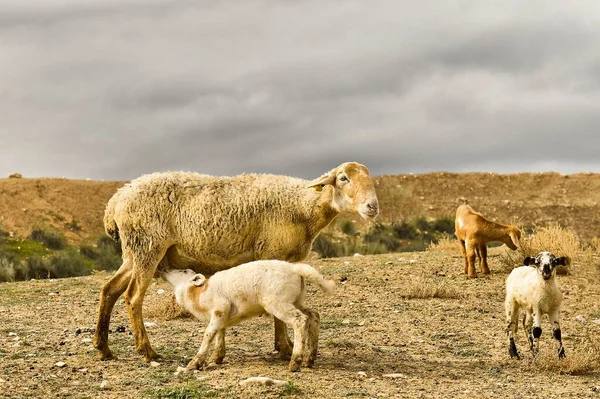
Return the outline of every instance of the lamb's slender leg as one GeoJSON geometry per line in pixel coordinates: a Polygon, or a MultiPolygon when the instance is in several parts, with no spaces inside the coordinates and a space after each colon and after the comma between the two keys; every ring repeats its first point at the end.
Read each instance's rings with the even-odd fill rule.
{"type": "Polygon", "coordinates": [[[319,329],[320,325],[320,317],[319,313],[311,309],[303,308],[302,311],[307,315],[308,319],[308,333],[304,340],[305,350],[306,354],[305,354],[302,366],[305,367],[312,368],[316,359],[318,352],[319,329]]]}
{"type": "Polygon", "coordinates": [[[222,333],[224,336],[225,322],[225,311],[217,311],[212,312],[210,321],[204,333],[202,344],[198,352],[192,360],[187,364],[187,369],[192,370],[198,369],[205,365],[209,350],[216,336],[222,333]]]}
{"type": "Polygon", "coordinates": [[[529,342],[530,351],[534,352],[533,351],[533,337],[532,333],[533,325],[533,318],[532,314],[528,311],[527,311],[523,319],[523,328],[529,342]]]}
{"type": "Polygon", "coordinates": [[[506,330],[509,342],[509,354],[511,358],[515,358],[520,359],[515,343],[514,339],[516,335],[518,328],[518,307],[516,303],[510,299],[505,302],[506,320],[506,330]]]}
{"type": "Polygon", "coordinates": [[[558,344],[558,358],[561,359],[565,357],[565,351],[562,342],[562,338],[559,320],[559,312],[560,311],[556,310],[549,315],[550,321],[553,327],[553,337],[557,340],[558,344]]]}
{"type": "Polygon", "coordinates": [[[101,360],[106,360],[114,357],[108,346],[108,333],[111,315],[114,306],[116,302],[126,289],[131,278],[132,264],[130,260],[125,259],[122,265],[113,276],[102,288],[100,296],[100,300],[95,334],[94,339],[94,347],[100,351],[98,355],[101,360]]]}
{"type": "Polygon", "coordinates": [[[282,321],[292,326],[294,330],[294,340],[292,356],[289,365],[289,370],[294,372],[299,371],[303,358],[305,337],[308,333],[308,317],[301,311],[292,304],[288,303],[280,303],[275,305],[266,306],[265,310],[282,321]]]}
{"type": "Polygon", "coordinates": [[[480,261],[480,269],[483,274],[489,274],[490,272],[487,261],[487,246],[484,242],[482,245],[481,243],[479,247],[480,261]]]}
{"type": "Polygon", "coordinates": [[[218,330],[215,338],[214,351],[214,363],[218,364],[222,364],[224,359],[226,350],[225,345],[225,329],[220,329],[222,330],[218,330]]]}
{"type": "Polygon", "coordinates": [[[475,278],[477,277],[476,268],[475,270],[476,254],[476,245],[475,243],[471,243],[467,241],[466,246],[467,253],[468,269],[468,277],[471,278],[475,278]]]}
{"type": "Polygon", "coordinates": [[[286,324],[280,320],[276,317],[274,317],[275,339],[275,350],[279,351],[279,355],[281,359],[286,360],[290,359],[292,352],[292,347],[293,345],[289,337],[286,324]]]}
{"type": "Polygon", "coordinates": [[[458,239],[459,247],[460,245],[461,252],[465,260],[465,262],[464,273],[467,274],[468,272],[468,264],[467,253],[465,245],[465,240],[458,239]]]}
{"type": "Polygon", "coordinates": [[[137,248],[132,252],[133,256],[133,274],[125,293],[125,299],[133,332],[137,352],[143,355],[146,361],[158,358],[159,356],[151,347],[143,321],[142,308],[144,296],[155,272],[157,266],[165,254],[166,248],[155,247],[153,248],[137,248]]]}
{"type": "Polygon", "coordinates": [[[532,351],[534,358],[536,357],[539,352],[539,339],[542,333],[541,324],[542,314],[539,309],[534,308],[533,313],[532,343],[532,351]]]}

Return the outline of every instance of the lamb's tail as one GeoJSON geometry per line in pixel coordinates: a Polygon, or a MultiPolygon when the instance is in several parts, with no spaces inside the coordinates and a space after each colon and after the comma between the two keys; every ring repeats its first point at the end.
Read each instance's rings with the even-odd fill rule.
{"type": "Polygon", "coordinates": [[[113,195],[107,204],[105,211],[104,218],[104,226],[106,234],[118,243],[120,239],[118,227],[114,218],[116,203],[117,205],[117,194],[113,195]]]}
{"type": "Polygon", "coordinates": [[[292,267],[293,271],[297,274],[317,284],[325,293],[329,295],[333,294],[336,285],[334,281],[325,279],[316,269],[311,266],[307,264],[293,264],[292,267]]]}

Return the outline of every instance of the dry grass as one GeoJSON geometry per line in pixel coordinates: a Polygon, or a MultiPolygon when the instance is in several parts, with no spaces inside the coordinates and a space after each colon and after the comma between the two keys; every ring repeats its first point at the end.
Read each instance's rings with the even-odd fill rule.
{"type": "Polygon", "coordinates": [[[449,237],[444,237],[439,239],[437,243],[430,243],[426,250],[434,252],[437,251],[459,251],[460,249],[456,240],[456,239],[449,237]]]}
{"type": "Polygon", "coordinates": [[[179,306],[176,301],[174,295],[169,296],[171,297],[166,297],[162,300],[152,304],[144,311],[147,318],[151,319],[166,320],[172,320],[182,318],[188,318],[193,316],[184,309],[179,306]]]}
{"type": "MultiPolygon", "coordinates": [[[[576,233],[572,230],[555,224],[547,227],[536,228],[533,234],[522,237],[518,251],[512,251],[507,248],[499,257],[501,265],[508,271],[512,270],[515,267],[523,265],[524,258],[528,256],[534,256],[543,251],[549,251],[558,256],[568,256],[572,264],[580,261],[581,243],[576,233]]],[[[568,268],[561,267],[557,269],[557,274],[568,274],[568,268]]]]}
{"type": "Polygon", "coordinates": [[[405,292],[401,293],[400,296],[405,299],[430,299],[434,298],[447,299],[462,299],[466,297],[466,293],[449,284],[445,281],[436,281],[432,279],[416,279],[407,287],[405,292]]]}

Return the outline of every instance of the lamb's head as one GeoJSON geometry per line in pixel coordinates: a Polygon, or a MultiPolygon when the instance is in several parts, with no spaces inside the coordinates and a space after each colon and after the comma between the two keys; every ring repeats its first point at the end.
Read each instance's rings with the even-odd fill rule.
{"type": "Polygon", "coordinates": [[[322,187],[330,184],[334,189],[333,206],[339,210],[346,210],[358,213],[363,219],[374,219],[379,213],[379,208],[378,201],[375,189],[367,167],[359,163],[353,162],[347,162],[342,164],[320,177],[310,182],[309,187],[322,187]]]}
{"type": "Polygon", "coordinates": [[[184,293],[188,290],[190,286],[201,286],[205,283],[206,279],[202,274],[198,274],[194,271],[190,269],[172,269],[174,270],[162,271],[160,273],[162,278],[168,282],[172,287],[174,291],[177,302],[181,304],[184,293]]]}
{"type": "Polygon", "coordinates": [[[549,251],[545,251],[540,253],[534,257],[526,257],[524,260],[524,264],[528,266],[535,266],[538,272],[544,280],[549,280],[554,274],[556,266],[567,266],[570,262],[569,258],[564,256],[560,257],[557,257],[549,251]]]}

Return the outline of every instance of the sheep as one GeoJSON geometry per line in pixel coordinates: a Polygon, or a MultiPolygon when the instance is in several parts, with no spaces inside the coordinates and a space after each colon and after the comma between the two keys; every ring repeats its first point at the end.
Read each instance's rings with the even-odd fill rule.
{"type": "MultiPolygon", "coordinates": [[[[144,295],[159,264],[161,269],[172,268],[190,268],[205,274],[212,274],[252,260],[271,259],[298,262],[306,258],[317,235],[343,210],[355,212],[365,219],[374,219],[380,211],[373,182],[366,166],[352,161],[342,164],[312,181],[285,176],[261,174],[246,174],[230,177],[218,177],[186,172],[155,173],[137,178],[118,190],[108,202],[104,217],[105,229],[108,235],[121,242],[123,257],[123,264],[101,290],[94,344],[102,360],[113,358],[108,343],[108,331],[112,310],[117,299],[124,293],[137,351],[148,361],[159,357],[152,348],[143,324],[142,309],[144,295]]],[[[285,324],[275,318],[275,345],[283,359],[291,355],[291,342],[287,334],[285,324]]]]}
{"type": "Polygon", "coordinates": [[[499,241],[505,243],[511,250],[516,250],[519,245],[521,234],[520,230],[515,226],[499,224],[488,220],[480,213],[473,210],[470,206],[465,204],[458,207],[456,212],[455,227],[455,233],[465,261],[465,272],[469,278],[477,278],[477,273],[475,267],[475,258],[479,258],[479,263],[480,269],[483,274],[489,274],[490,272],[487,261],[487,242],[494,241],[499,241]]]}
{"type": "Polygon", "coordinates": [[[206,328],[201,346],[197,354],[187,365],[187,369],[194,370],[206,365],[210,347],[214,345],[215,363],[221,364],[225,355],[225,329],[238,323],[245,319],[267,313],[274,316],[293,327],[294,331],[293,353],[289,365],[289,370],[295,372],[300,370],[300,363],[305,367],[313,367],[317,352],[320,317],[317,312],[304,306],[305,289],[304,278],[316,283],[326,294],[331,294],[336,286],[333,281],[324,279],[318,271],[306,264],[296,264],[275,260],[258,260],[218,272],[208,279],[190,269],[184,270],[174,269],[167,272],[161,272],[161,276],[173,286],[177,302],[196,317],[200,318],[209,316],[210,320],[206,328]]]}
{"type": "Polygon", "coordinates": [[[526,313],[523,322],[523,327],[527,334],[531,351],[535,357],[539,351],[539,338],[542,332],[541,325],[542,314],[547,314],[553,327],[553,335],[558,343],[558,359],[565,358],[565,352],[562,342],[559,320],[560,307],[563,295],[559,289],[555,275],[555,268],[560,265],[567,266],[570,262],[568,257],[557,257],[548,251],[539,253],[536,257],[525,257],[523,266],[514,268],[506,280],[506,297],[505,301],[506,323],[506,330],[509,341],[509,357],[520,359],[514,340],[518,327],[519,310],[523,308],[526,313]]]}

